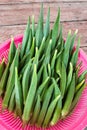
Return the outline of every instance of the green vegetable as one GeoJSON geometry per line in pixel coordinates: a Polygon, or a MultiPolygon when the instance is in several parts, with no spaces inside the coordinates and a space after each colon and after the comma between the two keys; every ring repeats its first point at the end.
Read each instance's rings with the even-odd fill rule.
{"type": "Polygon", "coordinates": [[[59,8],[57,18],[54,24],[52,32],[52,51],[55,47],[58,36],[58,32],[60,23],[60,10],[59,8]]]}
{"type": "Polygon", "coordinates": [[[8,110],[11,112],[13,112],[15,105],[15,89],[14,89],[11,96],[9,103],[8,110]]]}
{"type": "Polygon", "coordinates": [[[60,100],[59,98],[58,103],[56,107],[52,118],[50,124],[52,126],[56,124],[60,118],[62,109],[62,98],[60,96],[60,100]]]}
{"type": "Polygon", "coordinates": [[[0,65],[0,80],[2,76],[5,68],[5,59],[3,59],[1,64],[0,65]]]}
{"type": "Polygon", "coordinates": [[[31,60],[30,60],[23,74],[22,83],[23,97],[24,104],[25,104],[28,91],[29,86],[29,82],[30,72],[31,64],[31,60]]]}
{"type": "Polygon", "coordinates": [[[16,66],[15,69],[15,94],[16,108],[16,112],[18,116],[19,114],[20,118],[22,116],[23,106],[23,101],[22,88],[20,81],[18,77],[18,71],[16,66]]]}
{"type": "Polygon", "coordinates": [[[50,87],[49,85],[48,91],[47,89],[46,93],[42,106],[41,110],[38,117],[37,124],[39,126],[41,126],[43,122],[45,116],[49,103],[52,96],[53,88],[53,83],[50,87]]]}
{"type": "Polygon", "coordinates": [[[16,47],[14,43],[14,39],[12,37],[11,42],[9,52],[8,58],[8,62],[11,64],[13,61],[15,55],[16,49],[16,47]]]}
{"type": "Polygon", "coordinates": [[[79,100],[83,91],[86,86],[85,82],[81,87],[76,93],[72,102],[70,109],[71,112],[72,110],[75,106],[79,100]]]}
{"type": "Polygon", "coordinates": [[[26,100],[24,109],[22,119],[24,124],[25,124],[29,121],[32,107],[35,96],[37,87],[37,69],[35,64],[34,67],[31,83],[30,86],[26,100]]]}
{"type": "Polygon", "coordinates": [[[30,29],[30,16],[27,23],[26,29],[24,33],[23,42],[22,40],[22,45],[20,53],[21,59],[22,59],[25,53],[26,47],[28,42],[30,29]]]}
{"type": "Polygon", "coordinates": [[[64,118],[69,112],[69,110],[71,106],[74,95],[75,91],[75,74],[74,72],[71,83],[69,87],[69,88],[66,99],[65,100],[64,105],[62,111],[62,117],[64,118]]]}
{"type": "Polygon", "coordinates": [[[9,101],[11,97],[12,92],[14,87],[15,81],[15,67],[19,68],[18,67],[19,63],[19,48],[18,48],[15,55],[14,59],[12,63],[9,76],[6,88],[5,96],[4,97],[2,105],[3,109],[7,108],[8,106],[9,101]]]}
{"type": "Polygon", "coordinates": [[[61,74],[60,85],[60,89],[62,97],[63,98],[65,93],[66,85],[66,76],[67,78],[66,69],[64,63],[62,62],[61,74]]]}
{"type": "Polygon", "coordinates": [[[31,121],[33,125],[36,121],[38,117],[40,110],[41,106],[41,102],[40,95],[38,95],[36,104],[35,105],[34,112],[33,110],[32,120],[31,121]]]}
{"type": "Polygon", "coordinates": [[[43,4],[42,4],[40,12],[40,14],[37,27],[36,32],[36,36],[35,34],[36,40],[36,46],[39,48],[40,45],[43,37],[43,4]]]}
{"type": "Polygon", "coordinates": [[[4,72],[0,81],[0,96],[3,94],[6,88],[6,86],[9,74],[9,61],[8,64],[7,64],[4,72]]]}
{"type": "Polygon", "coordinates": [[[71,30],[70,30],[67,37],[65,44],[64,52],[63,53],[63,57],[62,61],[63,61],[66,68],[67,68],[68,63],[69,59],[70,46],[71,36],[71,30]]]}
{"type": "Polygon", "coordinates": [[[44,27],[44,34],[45,40],[48,36],[50,31],[50,9],[49,7],[48,12],[46,22],[46,23],[44,27]]]}
{"type": "Polygon", "coordinates": [[[50,104],[47,111],[43,124],[43,128],[44,127],[48,126],[48,122],[49,123],[52,116],[54,110],[58,101],[60,97],[60,95],[58,95],[50,104]]]}
{"type": "Polygon", "coordinates": [[[67,80],[66,91],[67,91],[69,86],[72,79],[73,71],[73,66],[71,62],[70,62],[69,66],[69,70],[67,80]]]}
{"type": "Polygon", "coordinates": [[[72,56],[71,61],[72,64],[75,69],[75,67],[77,62],[79,49],[80,43],[80,38],[78,41],[78,44],[75,51],[72,56]]]}
{"type": "Polygon", "coordinates": [[[34,38],[35,34],[35,30],[36,32],[35,27],[35,20],[33,15],[32,18],[32,35],[34,38]]]}

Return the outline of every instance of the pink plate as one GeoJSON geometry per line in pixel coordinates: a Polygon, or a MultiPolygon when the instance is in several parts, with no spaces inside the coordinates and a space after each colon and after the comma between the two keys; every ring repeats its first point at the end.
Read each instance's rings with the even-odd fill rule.
{"type": "MultiPolygon", "coordinates": [[[[70,115],[65,119],[61,121],[59,121],[56,125],[45,129],[39,128],[37,128],[34,126],[27,125],[24,129],[25,130],[84,130],[84,129],[87,125],[87,87],[86,87],[78,103],[73,111],[71,115],[70,115]]],[[[23,130],[22,128],[22,124],[21,120],[17,117],[18,118],[14,118],[13,113],[9,113],[7,109],[4,113],[0,114],[0,130],[23,130]]],[[[7,62],[8,52],[10,44],[11,41],[9,40],[4,43],[0,45],[0,63],[3,57],[7,58],[6,59],[6,63],[7,62]]],[[[81,60],[83,62],[82,66],[80,70],[80,74],[85,70],[87,69],[87,59],[86,59],[87,57],[85,53],[80,49],[79,51],[78,62],[78,64],[81,60]]],[[[22,42],[23,35],[22,35],[15,37],[15,44],[17,45],[22,42]]],[[[2,100],[0,100],[0,111],[1,113],[2,100]]]]}

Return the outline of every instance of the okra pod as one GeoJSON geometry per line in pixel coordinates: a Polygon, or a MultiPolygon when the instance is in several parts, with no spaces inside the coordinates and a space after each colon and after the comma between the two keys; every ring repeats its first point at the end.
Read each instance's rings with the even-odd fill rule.
{"type": "Polygon", "coordinates": [[[23,56],[24,56],[27,44],[29,38],[30,26],[30,17],[29,17],[26,28],[26,30],[25,30],[23,39],[22,44],[22,45],[20,54],[21,60],[23,56]]]}
{"type": "Polygon", "coordinates": [[[53,50],[56,44],[56,43],[58,36],[59,27],[60,23],[60,8],[58,11],[58,14],[55,22],[53,27],[52,34],[52,50],[53,50]]]}
{"type": "Polygon", "coordinates": [[[58,95],[50,104],[47,111],[43,124],[43,127],[47,127],[49,123],[52,116],[54,110],[58,101],[60,97],[60,95],[58,95]]]}
{"type": "Polygon", "coordinates": [[[7,108],[8,106],[9,101],[14,87],[15,81],[15,67],[19,68],[18,67],[19,63],[19,47],[16,51],[16,53],[13,61],[11,67],[9,76],[6,88],[6,90],[4,98],[2,104],[3,109],[7,108]]]}
{"type": "Polygon", "coordinates": [[[72,110],[75,106],[80,98],[82,93],[86,86],[85,82],[81,87],[76,93],[72,102],[70,109],[71,112],[72,110]]]}
{"type": "Polygon", "coordinates": [[[49,7],[48,12],[46,22],[46,23],[44,27],[44,35],[45,39],[48,37],[50,29],[50,9],[49,7]]]}
{"type": "Polygon", "coordinates": [[[43,36],[43,4],[42,4],[40,12],[40,14],[37,27],[36,32],[36,36],[35,34],[36,40],[36,45],[39,49],[43,36]]]}
{"type": "Polygon", "coordinates": [[[20,118],[22,116],[23,108],[23,101],[22,88],[18,75],[18,70],[16,66],[15,68],[15,94],[16,108],[16,112],[18,116],[19,114],[20,118]]]}
{"type": "Polygon", "coordinates": [[[66,97],[62,111],[62,117],[64,118],[68,113],[71,106],[74,95],[75,91],[75,74],[74,72],[72,79],[71,84],[70,84],[68,92],[66,97]]]}
{"type": "Polygon", "coordinates": [[[85,79],[83,79],[80,83],[76,85],[75,92],[76,93],[85,82],[85,79]]]}
{"type": "Polygon", "coordinates": [[[0,96],[3,94],[6,88],[6,86],[9,74],[9,69],[10,65],[9,67],[9,61],[8,64],[7,64],[4,72],[0,81],[0,96]]]}
{"type": "Polygon", "coordinates": [[[23,100],[24,104],[25,104],[28,91],[29,85],[29,80],[30,72],[31,64],[31,60],[30,60],[23,74],[22,83],[23,96],[23,100]]]}
{"type": "Polygon", "coordinates": [[[0,80],[2,76],[5,68],[5,59],[3,59],[1,64],[0,65],[0,80]]]}
{"type": "Polygon", "coordinates": [[[60,89],[62,97],[63,98],[65,93],[66,85],[66,79],[67,77],[65,64],[62,62],[61,74],[60,83],[60,89]]]}
{"type": "Polygon", "coordinates": [[[87,70],[85,70],[78,78],[77,83],[80,83],[84,78],[85,80],[86,73],[87,75],[87,70]]]}
{"type": "Polygon", "coordinates": [[[41,106],[41,102],[40,95],[38,95],[37,99],[33,113],[32,117],[31,122],[33,125],[35,123],[38,117],[40,110],[41,106]]]}
{"type": "Polygon", "coordinates": [[[69,66],[69,70],[68,74],[67,79],[66,91],[67,91],[69,86],[72,79],[73,71],[73,66],[71,62],[70,62],[69,66]]]}
{"type": "Polygon", "coordinates": [[[13,61],[15,55],[16,49],[16,47],[14,43],[14,39],[12,37],[11,42],[9,52],[8,58],[8,62],[11,64],[13,61]]]}
{"type": "Polygon", "coordinates": [[[26,100],[24,109],[22,118],[23,120],[23,122],[24,124],[28,123],[29,119],[30,119],[31,111],[33,103],[35,97],[37,86],[37,70],[36,65],[35,63],[34,68],[32,78],[30,86],[26,100]]]}
{"type": "Polygon", "coordinates": [[[50,100],[52,96],[53,90],[53,83],[51,86],[50,85],[48,89],[47,89],[45,97],[43,102],[42,107],[37,120],[37,125],[40,126],[41,126],[44,120],[45,115],[49,104],[50,100]]]}

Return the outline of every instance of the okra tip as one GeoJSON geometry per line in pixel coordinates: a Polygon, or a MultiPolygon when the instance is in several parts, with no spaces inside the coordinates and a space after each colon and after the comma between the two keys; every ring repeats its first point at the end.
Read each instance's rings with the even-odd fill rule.
{"type": "Polygon", "coordinates": [[[75,34],[79,33],[78,32],[78,29],[76,29],[75,34]]]}

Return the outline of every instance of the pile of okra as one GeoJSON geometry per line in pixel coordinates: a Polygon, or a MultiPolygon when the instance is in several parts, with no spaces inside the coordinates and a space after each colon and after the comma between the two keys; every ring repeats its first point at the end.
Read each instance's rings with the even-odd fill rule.
{"type": "Polygon", "coordinates": [[[80,38],[78,38],[78,42],[76,48],[77,49],[73,49],[74,44],[77,34],[77,29],[73,35],[70,30],[67,35],[66,42],[65,40],[64,42],[62,25],[60,23],[60,9],[58,9],[58,14],[53,26],[54,27],[50,29],[50,7],[48,10],[47,16],[45,24],[44,23],[43,10],[43,6],[42,4],[40,11],[39,20],[38,18],[38,23],[36,26],[34,16],[32,16],[32,18],[29,17],[21,45],[20,43],[16,49],[15,43],[13,38],[12,37],[8,56],[8,62],[9,63],[5,64],[5,59],[2,59],[2,63],[0,63],[0,95],[2,98],[2,113],[6,108],[10,112],[14,112],[15,117],[19,116],[20,118],[23,122],[23,126],[24,126],[29,123],[31,125],[35,125],[39,127],[47,127],[55,125],[58,121],[63,119],[72,112],[73,109],[76,105],[86,85],[85,81],[86,77],[87,70],[83,72],[79,77],[78,75],[79,71],[82,65],[82,61],[77,65],[78,56],[80,43],[80,38]]]}

